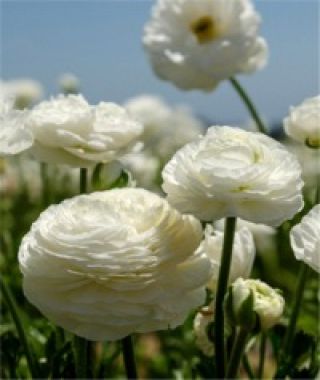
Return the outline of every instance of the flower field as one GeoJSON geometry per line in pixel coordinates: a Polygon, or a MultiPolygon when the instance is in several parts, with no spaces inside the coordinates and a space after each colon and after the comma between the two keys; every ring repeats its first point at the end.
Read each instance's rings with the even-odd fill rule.
{"type": "Polygon", "coordinates": [[[59,78],[59,95],[46,97],[42,84],[29,78],[0,81],[0,258],[1,280],[0,369],[2,379],[303,379],[317,378],[320,373],[319,287],[320,253],[320,95],[312,94],[289,108],[277,129],[267,122],[238,76],[244,74],[252,77],[266,66],[271,48],[259,29],[263,18],[250,0],[158,0],[150,4],[150,16],[141,27],[141,38],[146,60],[156,77],[181,92],[196,90],[211,98],[223,83],[230,83],[229,91],[239,98],[251,121],[249,126],[210,123],[189,105],[175,105],[161,96],[141,93],[121,103],[108,98],[92,104],[81,91],[81,79],[69,72],[59,78]]]}

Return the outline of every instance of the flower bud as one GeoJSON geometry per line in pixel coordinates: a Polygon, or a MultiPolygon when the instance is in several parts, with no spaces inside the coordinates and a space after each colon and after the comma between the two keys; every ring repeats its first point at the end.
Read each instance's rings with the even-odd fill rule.
{"type": "Polygon", "coordinates": [[[209,357],[214,356],[214,345],[211,333],[212,329],[213,330],[212,326],[214,319],[213,303],[208,306],[202,307],[196,315],[194,320],[193,329],[194,327],[195,343],[196,345],[203,354],[209,357]]]}
{"type": "Polygon", "coordinates": [[[238,278],[231,286],[225,298],[225,308],[228,319],[233,324],[249,330],[256,328],[260,328],[263,330],[269,329],[279,321],[284,309],[284,300],[277,290],[272,288],[263,282],[259,280],[238,278]]]}

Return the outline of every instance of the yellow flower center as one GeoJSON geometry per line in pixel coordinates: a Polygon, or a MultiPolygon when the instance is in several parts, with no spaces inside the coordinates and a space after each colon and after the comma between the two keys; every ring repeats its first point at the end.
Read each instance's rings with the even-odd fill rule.
{"type": "Polygon", "coordinates": [[[217,26],[214,21],[210,16],[203,16],[196,20],[197,21],[192,22],[190,26],[191,30],[196,37],[199,43],[202,44],[209,42],[210,42],[216,38],[217,38],[219,34],[217,26]]]}

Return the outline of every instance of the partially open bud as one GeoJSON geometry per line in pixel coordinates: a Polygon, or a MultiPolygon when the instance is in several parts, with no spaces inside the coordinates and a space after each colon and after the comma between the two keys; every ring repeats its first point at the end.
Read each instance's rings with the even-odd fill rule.
{"type": "Polygon", "coordinates": [[[284,308],[284,300],[277,290],[272,288],[263,282],[259,280],[238,278],[229,289],[225,299],[225,305],[226,313],[230,323],[239,326],[248,330],[255,328],[260,328],[263,330],[269,329],[278,322],[282,315],[284,308]]]}

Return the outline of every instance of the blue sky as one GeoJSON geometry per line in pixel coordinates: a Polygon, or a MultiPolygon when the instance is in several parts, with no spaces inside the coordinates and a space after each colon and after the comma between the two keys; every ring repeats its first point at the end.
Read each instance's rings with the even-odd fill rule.
{"type": "MultiPolygon", "coordinates": [[[[103,100],[121,102],[132,96],[143,93],[158,94],[171,103],[184,103],[193,108],[196,113],[210,119],[222,122],[246,122],[248,118],[246,111],[227,81],[223,83],[213,92],[209,94],[198,91],[182,92],[169,83],[160,81],[153,73],[141,44],[142,27],[148,19],[153,1],[120,0],[88,1],[57,1],[1,0],[1,77],[5,79],[20,77],[32,77],[42,82],[48,94],[57,93],[57,77],[64,72],[74,72],[81,80],[83,93],[93,103],[103,100]]],[[[238,76],[240,80],[254,99],[261,113],[270,121],[280,120],[287,114],[289,106],[298,104],[306,97],[314,96],[319,93],[319,0],[262,0],[254,2],[263,19],[261,34],[267,39],[270,49],[270,58],[268,66],[264,70],[249,76],[238,76]]]]}

